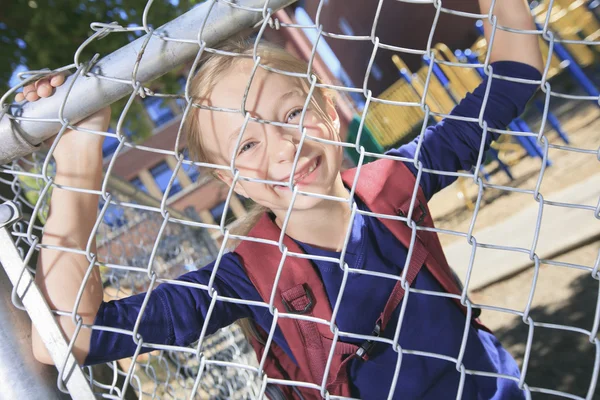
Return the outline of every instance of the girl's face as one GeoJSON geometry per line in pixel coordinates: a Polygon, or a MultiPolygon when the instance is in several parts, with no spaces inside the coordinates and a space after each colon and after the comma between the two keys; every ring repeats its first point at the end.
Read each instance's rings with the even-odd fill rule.
{"type": "MultiPolygon", "coordinates": [[[[236,147],[244,120],[242,114],[199,109],[199,118],[202,135],[201,140],[207,155],[215,163],[229,165],[233,156],[240,176],[285,183],[289,181],[296,153],[300,152],[294,177],[298,190],[317,194],[332,195],[343,157],[343,147],[306,140],[299,150],[301,134],[299,129],[262,123],[250,120],[243,133],[240,144],[236,147]]],[[[245,105],[246,111],[255,119],[298,125],[308,92],[300,79],[269,72],[259,67],[252,81],[245,105]]],[[[239,60],[232,69],[221,76],[211,93],[200,103],[208,106],[239,109],[242,103],[243,95],[249,80],[253,64],[250,60],[239,60]]],[[[330,100],[324,100],[318,106],[314,100],[309,103],[303,123],[307,135],[317,138],[339,141],[338,116],[330,100]]],[[[288,209],[292,195],[290,188],[269,184],[239,180],[234,188],[236,192],[272,210],[283,210],[288,209]]],[[[322,200],[314,197],[297,195],[293,209],[300,210],[313,207],[322,200]]],[[[229,185],[233,184],[233,177],[230,172],[219,170],[219,177],[229,185]]]]}

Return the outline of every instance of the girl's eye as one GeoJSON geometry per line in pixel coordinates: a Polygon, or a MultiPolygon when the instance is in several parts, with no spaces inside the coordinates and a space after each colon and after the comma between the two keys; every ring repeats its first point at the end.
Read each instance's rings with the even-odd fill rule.
{"type": "Polygon", "coordinates": [[[293,120],[295,118],[301,115],[302,111],[302,108],[296,108],[289,113],[287,117],[287,121],[293,120]]]}
{"type": "Polygon", "coordinates": [[[258,142],[249,142],[245,144],[240,148],[239,154],[241,154],[253,148],[257,143],[258,142]]]}

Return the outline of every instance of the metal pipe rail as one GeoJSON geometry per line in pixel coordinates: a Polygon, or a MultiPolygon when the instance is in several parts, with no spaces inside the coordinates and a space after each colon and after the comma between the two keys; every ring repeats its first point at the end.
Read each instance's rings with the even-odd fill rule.
{"type": "MultiPolygon", "coordinates": [[[[54,95],[32,103],[24,102],[16,106],[4,103],[12,92],[6,94],[0,107],[0,165],[36,151],[40,143],[56,134],[63,125],[58,118],[60,109],[64,106],[62,118],[73,124],[131,93],[136,84],[151,81],[196,57],[202,44],[213,46],[226,38],[252,28],[265,19],[265,4],[274,11],[290,4],[296,0],[240,0],[233,2],[212,0],[204,3],[157,29],[151,30],[145,35],[88,66],[76,65],[80,71],[89,70],[89,74],[75,74],[67,78],[67,82],[57,89],[54,95]]],[[[100,36],[111,30],[110,26],[105,26],[94,35],[100,36]]]]}

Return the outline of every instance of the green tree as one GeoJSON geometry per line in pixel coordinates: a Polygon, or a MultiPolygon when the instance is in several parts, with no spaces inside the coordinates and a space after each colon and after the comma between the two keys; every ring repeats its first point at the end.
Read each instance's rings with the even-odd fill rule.
{"type": "MultiPolygon", "coordinates": [[[[73,57],[76,50],[93,32],[90,27],[91,22],[115,22],[122,26],[141,25],[146,0],[14,0],[9,4],[0,7],[0,52],[2,59],[0,66],[0,94],[9,89],[9,81],[15,70],[20,66],[25,66],[29,69],[56,68],[73,63],[73,57]]],[[[187,11],[202,0],[155,0],[150,9],[147,22],[153,27],[158,27],[187,11]]],[[[104,56],[134,40],[145,32],[115,32],[91,44],[84,52],[79,60],[88,60],[96,53],[104,56]]],[[[152,124],[143,110],[142,102],[138,101],[132,107],[128,116],[128,129],[134,133],[134,140],[139,141],[151,134],[152,124]]],[[[159,86],[161,91],[172,93],[177,92],[179,86],[176,80],[178,75],[175,71],[161,78],[159,86]]],[[[113,118],[118,118],[123,108],[126,98],[113,105],[113,118]]]]}

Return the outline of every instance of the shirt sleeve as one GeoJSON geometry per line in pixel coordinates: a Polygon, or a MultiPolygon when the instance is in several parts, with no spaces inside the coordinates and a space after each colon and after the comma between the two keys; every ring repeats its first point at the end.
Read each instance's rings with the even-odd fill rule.
{"type": "MultiPolygon", "coordinates": [[[[442,171],[455,172],[461,170],[469,170],[476,164],[480,149],[482,134],[482,130],[477,122],[469,122],[450,118],[446,118],[434,126],[427,128],[423,135],[422,142],[418,157],[424,168],[442,171]]],[[[483,117],[490,128],[503,129],[522,113],[527,103],[538,88],[540,84],[514,82],[501,79],[493,78],[483,117]]],[[[478,118],[483,102],[489,78],[487,76],[473,92],[468,94],[451,112],[451,116],[478,118]]],[[[511,61],[499,61],[491,64],[494,75],[498,75],[530,80],[541,80],[541,74],[538,70],[527,64],[511,61]]],[[[428,200],[436,193],[455,181],[457,177],[422,172],[420,184],[428,200]]],[[[386,154],[414,159],[419,137],[399,148],[390,150],[386,154]]],[[[499,135],[488,131],[486,135],[485,151],[499,135]]],[[[418,170],[413,163],[406,163],[407,167],[416,175],[418,170]]]]}
{"type": "MultiPolygon", "coordinates": [[[[186,346],[197,340],[203,327],[212,298],[205,289],[164,283],[157,286],[150,294],[138,331],[145,343],[186,346]]],[[[245,273],[237,257],[230,252],[222,257],[213,286],[218,295],[232,298],[261,301],[260,296],[245,273]]],[[[130,333],[118,333],[106,330],[94,329],[91,336],[90,350],[84,364],[89,365],[116,360],[132,356],[137,348],[130,333]]],[[[96,316],[94,325],[121,329],[132,332],[147,293],[142,293],[125,298],[102,303],[96,316]]],[[[207,322],[207,334],[211,334],[241,318],[251,316],[250,306],[217,300],[214,308],[207,322]]],[[[214,267],[214,262],[201,269],[178,277],[177,281],[207,285],[214,267]]],[[[143,347],[141,352],[147,352],[153,349],[143,347]]]]}

